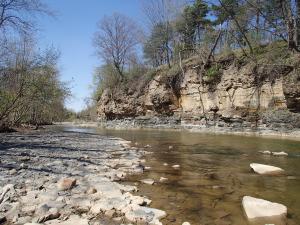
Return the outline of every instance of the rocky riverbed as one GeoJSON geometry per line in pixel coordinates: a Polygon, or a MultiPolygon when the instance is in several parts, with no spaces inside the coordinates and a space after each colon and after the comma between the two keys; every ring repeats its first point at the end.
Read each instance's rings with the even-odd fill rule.
{"type": "Polygon", "coordinates": [[[86,133],[43,131],[34,131],[36,132],[0,134],[0,149],[1,153],[0,170],[0,224],[29,224],[94,225],[127,224],[131,223],[138,224],[161,224],[159,220],[164,217],[166,212],[149,207],[151,200],[144,196],[140,196],[136,186],[122,184],[122,180],[129,174],[142,173],[144,169],[141,158],[146,152],[140,148],[132,147],[129,142],[122,139],[86,133]]]}

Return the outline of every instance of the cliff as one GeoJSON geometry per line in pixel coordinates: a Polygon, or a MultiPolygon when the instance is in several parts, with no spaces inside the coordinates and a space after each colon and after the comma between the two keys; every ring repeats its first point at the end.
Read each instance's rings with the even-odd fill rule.
{"type": "Polygon", "coordinates": [[[275,50],[269,46],[259,52],[255,62],[235,53],[217,57],[203,70],[199,57],[194,57],[183,62],[183,66],[176,65],[171,68],[161,67],[152,72],[137,79],[124,83],[114,90],[105,90],[99,100],[98,115],[101,120],[118,120],[122,119],[135,120],[135,124],[163,123],[172,124],[183,124],[196,125],[202,127],[249,127],[254,128],[265,126],[273,127],[300,128],[300,73],[298,67],[300,60],[298,55],[288,55],[280,48],[275,50]],[[156,122],[152,121],[154,117],[156,122]]]}

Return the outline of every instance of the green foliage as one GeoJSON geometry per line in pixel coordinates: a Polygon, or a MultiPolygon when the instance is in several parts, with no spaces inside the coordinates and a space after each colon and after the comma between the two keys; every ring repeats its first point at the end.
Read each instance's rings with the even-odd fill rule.
{"type": "Polygon", "coordinates": [[[217,77],[220,73],[221,66],[219,64],[215,64],[213,65],[205,71],[205,76],[209,78],[208,79],[212,80],[217,77]]]}

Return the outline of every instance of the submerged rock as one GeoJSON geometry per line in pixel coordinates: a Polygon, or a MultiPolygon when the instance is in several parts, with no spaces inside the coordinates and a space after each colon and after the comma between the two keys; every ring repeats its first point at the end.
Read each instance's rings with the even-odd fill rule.
{"type": "Polygon", "coordinates": [[[262,175],[276,175],[281,174],[285,171],[284,170],[278,167],[261,164],[253,163],[251,164],[250,165],[251,169],[255,172],[262,175]]]}
{"type": "Polygon", "coordinates": [[[248,196],[244,196],[242,201],[242,205],[246,215],[249,220],[255,221],[262,220],[265,222],[270,222],[270,223],[275,221],[280,222],[278,223],[282,222],[286,219],[287,211],[287,207],[281,204],[272,202],[265,200],[252,197],[248,196]]]}

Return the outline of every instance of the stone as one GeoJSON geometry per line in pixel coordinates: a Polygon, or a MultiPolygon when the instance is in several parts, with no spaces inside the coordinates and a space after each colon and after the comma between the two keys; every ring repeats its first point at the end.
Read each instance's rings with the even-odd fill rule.
{"type": "Polygon", "coordinates": [[[272,152],[272,155],[277,156],[288,156],[288,153],[282,151],[280,152],[272,152]]]}
{"type": "Polygon", "coordinates": [[[148,166],[145,166],[144,169],[146,170],[150,170],[152,168],[148,166]]]}
{"type": "Polygon", "coordinates": [[[276,220],[281,221],[285,220],[287,213],[287,207],[281,204],[272,202],[265,200],[252,197],[248,196],[244,196],[242,201],[242,205],[246,215],[249,220],[260,219],[266,219],[271,222],[276,221],[276,220]]]}
{"type": "Polygon", "coordinates": [[[89,188],[87,192],[88,195],[89,193],[89,195],[97,193],[97,189],[93,188],[89,188]]]}
{"type": "Polygon", "coordinates": [[[188,222],[184,222],[184,223],[181,224],[183,225],[192,225],[188,222]]]}
{"type": "Polygon", "coordinates": [[[180,165],[173,165],[172,168],[177,169],[181,168],[180,167],[180,165]]]}
{"type": "Polygon", "coordinates": [[[278,167],[261,164],[253,163],[251,164],[250,165],[251,169],[255,172],[261,175],[276,175],[281,174],[285,171],[284,170],[278,167]]]}
{"type": "Polygon", "coordinates": [[[81,217],[77,215],[71,215],[67,220],[63,221],[57,220],[48,221],[44,224],[49,225],[89,225],[89,220],[81,217]]]}
{"type": "Polygon", "coordinates": [[[153,185],[155,181],[152,179],[144,179],[139,181],[143,182],[142,183],[150,185],[153,185]]]}
{"type": "Polygon", "coordinates": [[[162,165],[167,166],[168,166],[168,163],[165,163],[162,165]]]}
{"type": "Polygon", "coordinates": [[[167,147],[171,150],[172,148],[173,150],[173,146],[172,146],[167,147]]]}
{"type": "Polygon", "coordinates": [[[62,179],[58,181],[57,186],[58,190],[63,191],[69,190],[73,188],[76,184],[76,179],[72,178],[62,178],[62,179]]]}
{"type": "Polygon", "coordinates": [[[9,171],[9,174],[12,175],[16,175],[17,174],[17,170],[15,169],[13,169],[9,171]]]}
{"type": "Polygon", "coordinates": [[[271,155],[271,151],[258,151],[262,154],[269,155],[271,155]]]}
{"type": "Polygon", "coordinates": [[[162,182],[164,182],[168,180],[168,178],[162,177],[161,176],[159,181],[162,182]]]}

